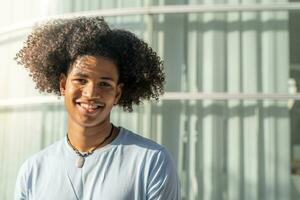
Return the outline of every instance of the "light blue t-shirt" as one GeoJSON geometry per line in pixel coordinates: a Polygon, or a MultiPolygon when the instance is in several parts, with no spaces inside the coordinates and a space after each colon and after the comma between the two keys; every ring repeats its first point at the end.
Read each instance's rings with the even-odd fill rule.
{"type": "Polygon", "coordinates": [[[178,175],[172,159],[166,149],[154,142],[139,135],[133,133],[126,129],[121,128],[118,136],[109,144],[94,151],[94,153],[87,157],[82,168],[77,168],[75,164],[78,157],[74,151],[67,143],[66,137],[33,156],[24,163],[20,169],[16,184],[15,195],[15,200],[155,200],[175,200],[180,199],[180,189],[178,175]]]}

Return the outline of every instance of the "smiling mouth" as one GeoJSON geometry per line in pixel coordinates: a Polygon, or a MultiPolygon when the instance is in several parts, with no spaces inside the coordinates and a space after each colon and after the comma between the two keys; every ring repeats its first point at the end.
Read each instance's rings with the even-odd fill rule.
{"type": "Polygon", "coordinates": [[[86,113],[91,114],[92,114],[98,111],[99,109],[100,111],[100,108],[104,106],[104,104],[98,103],[90,103],[80,102],[76,102],[77,105],[81,107],[79,108],[82,108],[86,113]]]}

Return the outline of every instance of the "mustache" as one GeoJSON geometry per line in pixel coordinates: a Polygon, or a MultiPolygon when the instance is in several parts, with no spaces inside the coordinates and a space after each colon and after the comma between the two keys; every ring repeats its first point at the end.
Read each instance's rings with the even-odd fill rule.
{"type": "Polygon", "coordinates": [[[74,99],[76,103],[89,103],[100,104],[104,104],[103,101],[102,103],[98,97],[79,97],[81,98],[76,98],[74,99]]]}

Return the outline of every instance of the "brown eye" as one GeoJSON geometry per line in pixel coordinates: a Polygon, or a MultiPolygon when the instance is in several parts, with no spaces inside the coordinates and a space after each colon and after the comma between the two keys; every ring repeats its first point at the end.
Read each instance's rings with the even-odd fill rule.
{"type": "Polygon", "coordinates": [[[87,81],[84,79],[75,79],[74,82],[80,84],[85,84],[87,81]]]}
{"type": "Polygon", "coordinates": [[[101,87],[109,87],[111,85],[109,83],[105,82],[100,82],[99,85],[101,87]]]}

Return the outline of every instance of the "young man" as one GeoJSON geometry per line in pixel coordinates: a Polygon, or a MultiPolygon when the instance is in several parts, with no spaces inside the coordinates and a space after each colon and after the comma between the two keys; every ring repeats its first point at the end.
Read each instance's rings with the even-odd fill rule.
{"type": "Polygon", "coordinates": [[[75,200],[91,200],[95,199],[114,200],[175,200],[180,199],[180,190],[178,176],[172,159],[166,149],[154,142],[136,134],[124,128],[113,125],[110,121],[110,112],[115,105],[122,106],[125,111],[132,111],[132,104],[138,104],[146,99],[157,98],[162,93],[165,79],[161,60],[149,46],[133,34],[125,30],[111,29],[103,19],[98,17],[85,18],[85,17],[66,20],[54,20],[35,28],[33,32],[28,38],[24,46],[16,56],[16,60],[27,68],[36,83],[38,89],[64,96],[65,107],[68,113],[68,124],[66,137],[43,150],[25,161],[19,172],[15,192],[15,200],[75,200]]]}

